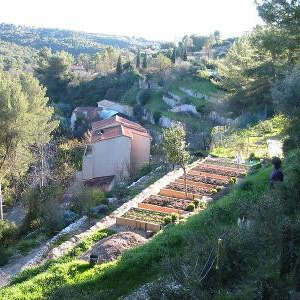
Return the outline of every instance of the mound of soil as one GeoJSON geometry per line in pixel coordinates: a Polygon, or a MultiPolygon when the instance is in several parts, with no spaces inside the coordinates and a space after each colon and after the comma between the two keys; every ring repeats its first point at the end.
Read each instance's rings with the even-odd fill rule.
{"type": "Polygon", "coordinates": [[[121,232],[101,240],[95,244],[93,248],[84,253],[80,258],[84,260],[89,261],[90,256],[91,254],[98,255],[98,263],[101,263],[114,260],[123,252],[126,250],[145,243],[148,240],[141,236],[132,232],[121,232]]]}

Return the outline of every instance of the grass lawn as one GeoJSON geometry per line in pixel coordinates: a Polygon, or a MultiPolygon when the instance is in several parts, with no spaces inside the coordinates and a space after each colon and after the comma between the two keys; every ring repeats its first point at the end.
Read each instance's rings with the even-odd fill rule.
{"type": "Polygon", "coordinates": [[[167,111],[169,107],[168,106],[162,99],[162,92],[156,91],[152,91],[151,94],[149,101],[146,103],[145,108],[152,112],[162,112],[167,111]]]}
{"type": "MultiPolygon", "coordinates": [[[[162,269],[160,263],[165,256],[183,253],[191,236],[199,235],[214,236],[215,233],[212,224],[216,224],[221,227],[235,226],[239,215],[239,207],[246,203],[258,201],[261,195],[268,187],[270,168],[260,170],[254,174],[247,177],[247,180],[253,183],[251,190],[243,190],[237,186],[226,196],[211,205],[207,209],[192,217],[182,224],[169,227],[155,236],[149,243],[124,253],[119,260],[90,268],[88,263],[76,259],[69,256],[48,262],[43,266],[25,271],[9,286],[0,291],[0,299],[43,299],[47,298],[54,299],[116,299],[131,292],[141,285],[162,275],[162,269]]],[[[83,246],[85,249],[93,244],[90,240],[83,246]]],[[[75,251],[82,252],[80,248],[75,251]]]]}
{"type": "Polygon", "coordinates": [[[207,80],[198,80],[193,78],[189,78],[182,81],[178,82],[178,86],[181,87],[188,88],[186,89],[191,89],[206,95],[208,96],[219,91],[218,87],[211,82],[207,80]]]}

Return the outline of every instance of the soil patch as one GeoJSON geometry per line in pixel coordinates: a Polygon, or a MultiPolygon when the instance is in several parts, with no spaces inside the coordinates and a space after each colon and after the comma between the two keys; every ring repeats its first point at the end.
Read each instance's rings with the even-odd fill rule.
{"type": "Polygon", "coordinates": [[[145,243],[148,241],[140,235],[133,232],[125,231],[127,232],[122,232],[115,234],[96,243],[94,247],[83,254],[80,258],[84,260],[89,261],[90,255],[94,254],[98,256],[98,263],[102,263],[107,261],[111,261],[117,259],[119,255],[123,253],[126,250],[145,243]]]}

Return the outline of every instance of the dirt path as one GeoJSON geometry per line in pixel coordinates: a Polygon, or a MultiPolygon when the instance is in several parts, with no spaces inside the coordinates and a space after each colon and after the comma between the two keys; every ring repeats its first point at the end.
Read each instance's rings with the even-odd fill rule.
{"type": "Polygon", "coordinates": [[[25,266],[37,255],[43,246],[43,245],[31,251],[28,255],[16,258],[8,264],[3,267],[0,268],[0,288],[8,284],[15,275],[22,271],[25,266]]]}

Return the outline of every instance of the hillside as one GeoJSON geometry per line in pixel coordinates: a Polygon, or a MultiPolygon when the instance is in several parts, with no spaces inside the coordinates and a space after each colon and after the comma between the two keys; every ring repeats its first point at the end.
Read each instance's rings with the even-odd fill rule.
{"type": "Polygon", "coordinates": [[[0,40],[14,43],[21,46],[28,46],[36,49],[40,49],[44,47],[48,47],[54,51],[66,51],[74,55],[78,55],[81,53],[93,54],[108,46],[112,46],[118,48],[124,48],[139,47],[158,44],[157,42],[149,41],[142,38],[136,38],[125,36],[120,36],[90,33],[59,29],[41,28],[37,28],[1,23],[0,26],[0,40]]]}

